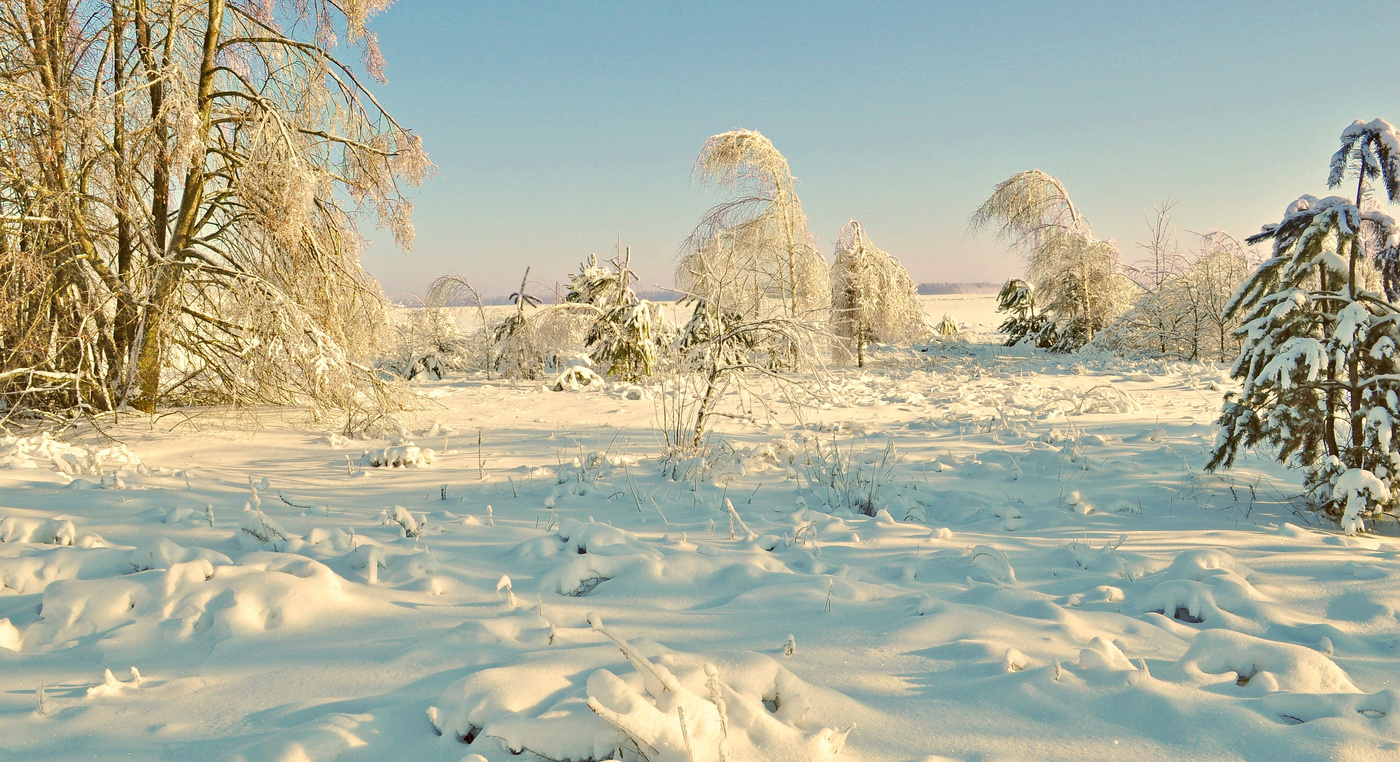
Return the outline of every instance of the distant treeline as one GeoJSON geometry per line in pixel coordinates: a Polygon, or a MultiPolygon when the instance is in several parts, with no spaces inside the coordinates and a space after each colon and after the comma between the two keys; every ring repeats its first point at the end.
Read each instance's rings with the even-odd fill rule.
{"type": "Polygon", "coordinates": [[[969,294],[977,294],[996,293],[1003,284],[999,282],[937,282],[919,284],[917,290],[920,295],[969,294]]]}
{"type": "MultiPolygon", "coordinates": [[[[639,298],[655,302],[665,302],[676,301],[680,296],[676,291],[662,290],[637,292],[639,298]]],[[[389,300],[395,304],[413,307],[422,306],[424,298],[413,294],[399,294],[389,300]]],[[[485,306],[499,306],[513,304],[508,296],[486,296],[481,300],[485,306]]],[[[448,301],[446,306],[455,307],[475,306],[475,301],[459,296],[448,301]]],[[[537,294],[546,303],[552,303],[562,298],[549,291],[537,294]]]]}
{"type": "MultiPolygon", "coordinates": [[[[920,283],[917,288],[918,293],[922,295],[970,294],[996,293],[1002,284],[998,282],[939,282],[937,283],[920,283]]],[[[655,302],[665,302],[676,301],[680,296],[676,291],[662,290],[639,292],[637,297],[655,302]]],[[[418,306],[421,302],[420,298],[410,295],[405,295],[393,298],[395,303],[407,306],[418,306]]],[[[511,303],[508,297],[504,296],[483,297],[483,304],[490,306],[506,305],[511,303]]],[[[475,303],[458,298],[451,301],[447,306],[471,306],[475,303]]]]}

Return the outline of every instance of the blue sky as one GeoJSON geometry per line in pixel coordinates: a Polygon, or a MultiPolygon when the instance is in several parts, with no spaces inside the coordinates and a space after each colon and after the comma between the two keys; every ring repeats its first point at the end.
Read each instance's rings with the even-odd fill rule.
{"type": "Polygon", "coordinates": [[[390,294],[419,293],[438,275],[455,271],[492,295],[513,291],[526,264],[540,287],[564,280],[591,251],[607,255],[620,235],[646,285],[669,286],[678,246],[718,194],[690,183],[691,161],[707,136],[737,127],[763,131],[789,159],[811,226],[828,254],[845,220],[859,218],[875,244],[900,258],[916,281],[997,281],[1017,272],[1022,262],[989,240],[966,237],[966,218],[1002,178],[1035,167],[1058,176],[1101,237],[1114,237],[1130,260],[1153,204],[1170,194],[1181,233],[1221,228],[1242,236],[1275,219],[1300,193],[1324,194],[1328,160],[1344,127],[1356,118],[1400,120],[1400,84],[1390,52],[1400,24],[1400,3],[982,2],[944,3],[483,3],[454,0],[401,0],[372,23],[389,63],[389,83],[375,90],[399,120],[420,133],[440,175],[414,193],[418,240],[407,256],[378,234],[362,260],[390,294]]]}

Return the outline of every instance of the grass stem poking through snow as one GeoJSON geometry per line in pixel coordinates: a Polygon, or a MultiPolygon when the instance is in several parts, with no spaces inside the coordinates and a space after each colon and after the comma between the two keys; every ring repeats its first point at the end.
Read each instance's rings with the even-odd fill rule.
{"type": "Polygon", "coordinates": [[[724,506],[731,519],[730,528],[731,540],[736,539],[734,528],[736,522],[743,531],[745,535],[745,540],[750,542],[756,539],[757,535],[750,529],[739,515],[728,497],[724,498],[724,506]]]}
{"type": "Polygon", "coordinates": [[[646,690],[654,696],[658,696],[664,692],[672,692],[674,678],[667,680],[655,667],[649,660],[625,641],[606,629],[601,618],[595,612],[588,612],[585,617],[591,628],[614,642],[619,648],[626,659],[643,675],[646,690]]]}
{"type": "Polygon", "coordinates": [[[687,756],[688,762],[695,762],[695,759],[690,740],[685,720],[685,712],[683,706],[677,706],[678,721],[683,745],[687,756]]]}
{"type": "Polygon", "coordinates": [[[507,606],[512,610],[517,609],[517,601],[513,593],[512,584],[509,576],[503,575],[498,582],[496,586],[497,595],[504,589],[507,606]]]}

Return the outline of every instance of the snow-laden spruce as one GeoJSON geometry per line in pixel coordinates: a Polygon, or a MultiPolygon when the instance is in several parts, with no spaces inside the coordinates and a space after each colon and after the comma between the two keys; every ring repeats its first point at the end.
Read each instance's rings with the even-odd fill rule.
{"type": "Polygon", "coordinates": [[[1392,430],[1400,413],[1399,310],[1380,293],[1383,272],[1394,273],[1400,234],[1394,218],[1368,203],[1368,181],[1381,177],[1389,201],[1400,195],[1400,160],[1395,129],[1382,119],[1368,123],[1356,122],[1342,134],[1342,148],[1333,156],[1328,187],[1337,187],[1356,171],[1355,198],[1302,196],[1288,206],[1280,223],[1268,225],[1248,241],[1274,240],[1273,255],[1239,290],[1227,308],[1227,317],[1243,316],[1244,346],[1231,371],[1243,389],[1227,397],[1221,417],[1219,441],[1207,468],[1233,465],[1241,449],[1259,444],[1275,448],[1280,461],[1305,469],[1305,485],[1319,512],[1342,521],[1350,534],[1363,528],[1362,520],[1395,509],[1392,481],[1400,462],[1392,430]]]}
{"type": "Polygon", "coordinates": [[[665,339],[665,323],[658,307],[649,301],[638,298],[631,286],[637,275],[630,269],[631,251],[629,247],[609,264],[599,264],[595,255],[580,267],[580,272],[571,277],[566,304],[593,305],[599,312],[589,328],[585,341],[591,361],[611,375],[627,382],[636,382],[652,374],[657,366],[659,353],[665,339]]]}

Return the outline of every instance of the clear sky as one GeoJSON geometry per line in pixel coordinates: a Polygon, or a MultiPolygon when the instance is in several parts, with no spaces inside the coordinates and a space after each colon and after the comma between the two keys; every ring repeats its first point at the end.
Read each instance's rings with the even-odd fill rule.
{"type": "Polygon", "coordinates": [[[620,235],[646,285],[670,286],[678,246],[718,195],[691,183],[691,163],[706,136],[736,128],[759,129],[787,156],[813,229],[827,254],[847,219],[860,219],[874,243],[900,258],[916,281],[1000,281],[1022,265],[990,240],[966,237],[966,219],[998,182],[1020,170],[1039,168],[1060,178],[1099,236],[1115,238],[1130,261],[1154,202],[1171,195],[1181,233],[1221,228],[1242,236],[1277,217],[1301,193],[1324,195],[1328,161],[1342,129],[1356,118],[1400,120],[1400,84],[1394,53],[1400,18],[1398,2],[963,2],[857,3],[469,2],[465,0],[400,0],[372,22],[389,63],[389,83],[375,90],[400,121],[418,131],[441,174],[414,194],[418,239],[407,256],[378,234],[362,261],[391,295],[422,292],[436,276],[455,271],[491,295],[513,291],[526,264],[540,287],[564,280],[591,251],[608,255],[620,235]]]}

